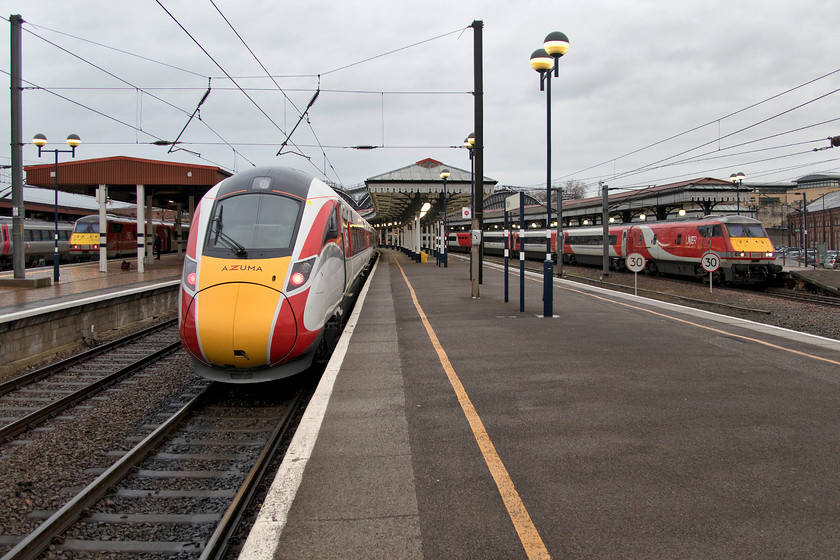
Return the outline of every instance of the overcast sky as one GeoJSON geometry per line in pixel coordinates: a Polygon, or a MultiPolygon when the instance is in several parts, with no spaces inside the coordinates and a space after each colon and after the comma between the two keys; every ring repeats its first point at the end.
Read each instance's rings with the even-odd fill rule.
{"type": "MultiPolygon", "coordinates": [[[[505,185],[544,188],[546,179],[546,97],[528,60],[550,31],[566,32],[572,45],[552,83],[552,178],[556,183],[574,179],[595,187],[600,179],[614,188],[661,184],[707,176],[724,179],[741,170],[750,182],[790,181],[813,172],[838,173],[840,149],[812,151],[829,145],[827,137],[840,135],[840,41],[836,40],[840,9],[831,1],[653,0],[480,1],[306,0],[84,0],[5,0],[0,15],[20,14],[23,18],[23,77],[29,87],[23,94],[23,141],[41,132],[58,148],[70,132],[83,138],[77,158],[125,156],[216,165],[235,172],[254,165],[287,165],[348,186],[429,157],[469,170],[468,153],[458,146],[473,129],[473,19],[484,22],[485,174],[505,185]],[[179,151],[151,144],[157,140],[175,141],[209,86],[212,91],[182,135],[179,151]],[[320,85],[319,95],[280,156],[275,155],[320,85]],[[352,146],[379,146],[371,151],[352,146]]],[[[0,67],[9,80],[9,23],[0,21],[0,67]]],[[[0,88],[2,134],[9,139],[9,89],[0,88]]],[[[24,147],[24,165],[39,163],[35,146],[24,147]]],[[[8,141],[3,142],[0,165],[9,165],[8,141]]]]}

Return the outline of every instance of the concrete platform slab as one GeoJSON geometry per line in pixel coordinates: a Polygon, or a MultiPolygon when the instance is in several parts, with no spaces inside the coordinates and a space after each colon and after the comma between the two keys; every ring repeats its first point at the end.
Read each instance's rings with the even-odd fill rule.
{"type": "Polygon", "coordinates": [[[261,545],[267,557],[246,546],[243,558],[678,558],[835,558],[840,551],[835,535],[840,528],[840,446],[836,445],[840,431],[840,342],[555,280],[555,319],[542,318],[542,277],[526,277],[525,313],[518,312],[519,275],[511,275],[511,303],[502,302],[502,276],[486,269],[480,299],[472,300],[467,265],[452,258],[447,269],[412,262],[400,253],[384,250],[331,388],[318,434],[305,436],[313,443],[296,495],[285,485],[282,498],[266,499],[261,545]],[[288,502],[282,521],[273,505],[288,502]]]}

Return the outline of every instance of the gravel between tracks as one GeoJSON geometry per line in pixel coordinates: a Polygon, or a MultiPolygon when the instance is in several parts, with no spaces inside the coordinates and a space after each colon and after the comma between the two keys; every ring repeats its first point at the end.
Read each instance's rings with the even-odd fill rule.
{"type": "MultiPolygon", "coordinates": [[[[73,419],[58,418],[50,420],[38,430],[27,435],[29,442],[20,446],[5,441],[0,448],[0,536],[28,534],[40,524],[41,520],[30,516],[33,512],[43,510],[53,511],[61,507],[78,491],[98,476],[98,471],[91,470],[109,467],[115,459],[106,455],[109,451],[126,448],[125,438],[134,433],[145,421],[154,422],[152,415],[175,394],[196,380],[186,352],[179,351],[151,366],[154,374],[131,376],[131,384],[121,388],[121,383],[99,395],[108,398],[94,398],[84,402],[86,406],[72,409],[73,419]]],[[[13,545],[0,543],[0,555],[5,554],[13,545]]]]}
{"type": "MultiPolygon", "coordinates": [[[[787,300],[757,291],[714,286],[710,295],[708,283],[695,282],[658,277],[650,277],[639,273],[638,280],[639,296],[657,299],[727,315],[825,337],[840,340],[840,308],[822,304],[787,300]],[[735,309],[714,304],[721,304],[763,311],[759,312],[735,309]],[[709,303],[692,302],[668,295],[676,295],[709,303]],[[641,290],[648,290],[667,295],[660,295],[641,290]]],[[[563,271],[569,281],[578,281],[610,288],[606,283],[623,285],[629,288],[621,291],[632,293],[634,282],[633,273],[612,273],[599,283],[601,275],[598,269],[568,266],[563,271]]]]}

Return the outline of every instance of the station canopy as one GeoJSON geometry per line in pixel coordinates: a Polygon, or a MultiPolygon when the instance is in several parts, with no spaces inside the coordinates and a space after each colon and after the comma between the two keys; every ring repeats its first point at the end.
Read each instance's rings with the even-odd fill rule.
{"type": "MultiPolygon", "coordinates": [[[[152,206],[160,208],[175,209],[177,204],[186,209],[190,195],[196,203],[210,188],[232,174],[217,167],[116,156],[96,159],[64,161],[59,163],[57,184],[59,191],[94,196],[99,185],[107,185],[109,199],[136,204],[137,185],[144,185],[146,195],[152,196],[152,206]]],[[[26,185],[54,189],[56,182],[54,175],[55,163],[26,166],[26,185]]]]}
{"type": "MultiPolygon", "coordinates": [[[[449,217],[461,216],[462,208],[471,206],[472,172],[430,158],[426,158],[411,165],[366,179],[365,183],[374,206],[374,214],[367,218],[375,226],[400,223],[404,224],[412,220],[420,213],[424,203],[428,202],[431,206],[423,220],[436,221],[441,218],[444,205],[444,182],[439,173],[447,169],[451,174],[446,181],[446,212],[449,217]]],[[[493,193],[497,181],[484,176],[482,193],[476,193],[475,206],[481,204],[486,197],[493,193]]]]}

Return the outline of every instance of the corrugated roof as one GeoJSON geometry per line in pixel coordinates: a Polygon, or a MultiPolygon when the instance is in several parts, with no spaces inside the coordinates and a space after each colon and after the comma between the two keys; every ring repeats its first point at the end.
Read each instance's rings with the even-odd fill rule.
{"type": "MultiPolygon", "coordinates": [[[[91,196],[95,194],[97,187],[103,184],[108,186],[109,195],[112,199],[136,204],[136,185],[145,185],[147,193],[156,198],[152,204],[163,207],[171,207],[170,201],[185,203],[188,196],[194,196],[197,201],[211,187],[232,174],[217,167],[176,162],[151,160],[122,156],[58,162],[58,187],[61,191],[91,196]]],[[[27,184],[38,187],[53,188],[57,178],[53,177],[54,162],[36,165],[24,166],[27,184]]]]}

